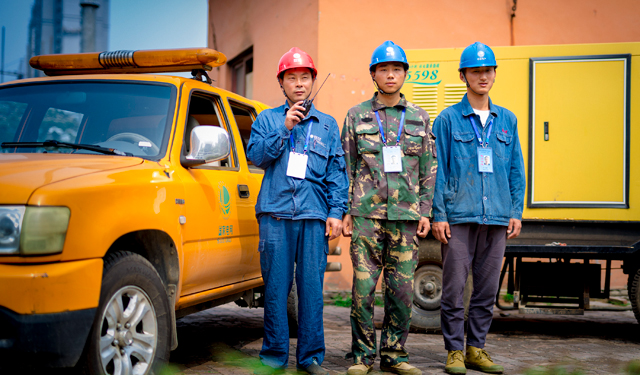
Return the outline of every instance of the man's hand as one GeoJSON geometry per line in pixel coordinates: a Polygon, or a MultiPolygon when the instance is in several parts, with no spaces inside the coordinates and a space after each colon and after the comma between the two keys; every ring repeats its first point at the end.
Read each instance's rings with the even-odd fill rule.
{"type": "Polygon", "coordinates": [[[517,238],[516,237],[520,234],[522,226],[521,220],[511,218],[509,222],[508,228],[507,231],[508,236],[507,239],[517,238]]]}
{"type": "Polygon", "coordinates": [[[451,238],[451,234],[450,227],[448,222],[434,222],[433,225],[432,232],[435,238],[444,244],[448,244],[448,238],[451,238]]]}
{"type": "Polygon", "coordinates": [[[430,229],[430,223],[428,218],[426,217],[421,217],[418,226],[417,231],[417,235],[422,238],[425,238],[428,233],[430,229]]]}
{"type": "Polygon", "coordinates": [[[347,214],[345,214],[342,221],[343,226],[342,231],[342,235],[345,237],[350,237],[352,236],[353,228],[353,221],[351,215],[347,214]]]}
{"type": "Polygon", "coordinates": [[[292,130],[294,126],[304,119],[304,115],[303,114],[304,108],[302,105],[303,101],[299,101],[292,106],[287,112],[285,119],[285,125],[287,129],[292,130]]]}
{"type": "Polygon", "coordinates": [[[328,218],[326,222],[326,227],[325,236],[329,236],[330,233],[331,235],[329,241],[339,237],[342,232],[342,220],[334,218],[328,218]]]}

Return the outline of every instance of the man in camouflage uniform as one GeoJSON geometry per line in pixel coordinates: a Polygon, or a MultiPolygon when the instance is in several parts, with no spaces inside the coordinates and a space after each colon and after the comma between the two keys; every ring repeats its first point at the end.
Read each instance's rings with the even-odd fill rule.
{"type": "Polygon", "coordinates": [[[408,64],[404,50],[389,40],[374,50],[370,67],[371,76],[378,91],[373,98],[350,109],[345,120],[342,136],[347,172],[350,178],[348,214],[343,218],[343,235],[352,237],[350,252],[354,271],[351,312],[353,365],[348,370],[348,375],[364,375],[372,370],[376,354],[376,341],[373,319],[374,292],[382,270],[386,286],[384,300],[385,312],[380,347],[381,369],[403,375],[418,375],[422,372],[408,363],[408,354],[404,347],[410,326],[414,271],[417,265],[418,240],[416,236],[425,237],[430,229],[429,219],[437,166],[434,138],[430,128],[428,114],[422,109],[406,100],[400,92],[408,70],[408,64]]]}

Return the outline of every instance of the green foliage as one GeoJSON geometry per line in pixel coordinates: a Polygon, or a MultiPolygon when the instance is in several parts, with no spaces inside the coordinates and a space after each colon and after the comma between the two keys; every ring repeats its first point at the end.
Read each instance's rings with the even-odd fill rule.
{"type": "Polygon", "coordinates": [[[503,297],[503,301],[509,303],[513,303],[514,299],[514,296],[512,294],[508,293],[506,293],[503,297]]]}
{"type": "Polygon", "coordinates": [[[640,360],[632,360],[626,367],[626,374],[631,375],[640,375],[640,360]]]}
{"type": "Polygon", "coordinates": [[[527,370],[523,373],[526,375],[581,375],[586,374],[580,369],[571,368],[567,368],[564,366],[553,366],[548,368],[536,368],[527,370]]]}
{"type": "Polygon", "coordinates": [[[349,295],[349,297],[345,297],[344,298],[342,294],[337,294],[333,299],[333,304],[337,306],[344,307],[350,307],[352,303],[352,299],[349,295]]]}

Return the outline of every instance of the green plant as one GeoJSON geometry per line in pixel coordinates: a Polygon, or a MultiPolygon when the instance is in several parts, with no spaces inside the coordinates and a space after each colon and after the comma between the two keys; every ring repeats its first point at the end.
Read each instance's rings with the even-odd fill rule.
{"type": "Polygon", "coordinates": [[[512,294],[508,293],[506,293],[503,297],[503,301],[508,303],[512,303],[514,300],[514,296],[512,294]]]}
{"type": "Polygon", "coordinates": [[[580,369],[571,368],[567,368],[564,366],[553,366],[546,368],[535,368],[526,370],[524,374],[527,375],[582,375],[585,373],[580,369]]]}

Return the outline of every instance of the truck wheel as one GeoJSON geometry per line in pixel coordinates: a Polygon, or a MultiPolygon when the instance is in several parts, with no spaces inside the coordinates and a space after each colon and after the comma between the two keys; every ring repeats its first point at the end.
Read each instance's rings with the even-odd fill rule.
{"type": "Polygon", "coordinates": [[[441,330],[440,309],[440,300],[442,292],[442,270],[439,265],[431,264],[426,264],[417,269],[414,276],[414,288],[412,312],[411,327],[420,331],[427,332],[438,332],[441,330]]]}
{"type": "Polygon", "coordinates": [[[640,322],[640,269],[636,269],[631,273],[629,274],[628,283],[628,293],[634,314],[638,322],[640,322]]]}
{"type": "Polygon", "coordinates": [[[287,306],[287,314],[289,329],[289,338],[297,338],[298,324],[298,303],[297,288],[295,280],[295,276],[294,278],[291,290],[288,297],[287,306]]]}
{"type": "Polygon", "coordinates": [[[84,373],[116,375],[135,374],[146,375],[157,374],[169,357],[170,335],[170,313],[167,295],[158,273],[148,261],[140,255],[129,252],[118,252],[105,257],[100,300],[93,326],[85,350],[82,366],[84,373]]]}

